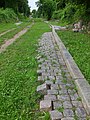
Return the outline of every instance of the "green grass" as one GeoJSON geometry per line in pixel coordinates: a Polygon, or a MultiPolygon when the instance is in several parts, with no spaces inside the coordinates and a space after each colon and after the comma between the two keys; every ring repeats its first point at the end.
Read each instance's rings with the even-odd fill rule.
{"type": "Polygon", "coordinates": [[[37,80],[37,62],[35,58],[37,55],[37,51],[36,53],[38,40],[44,32],[50,31],[50,28],[45,23],[41,22],[37,22],[28,32],[17,40],[10,46],[9,46],[5,52],[0,54],[0,120],[40,120],[40,116],[42,116],[41,112],[39,110],[39,103],[41,96],[42,95],[37,94],[36,89],[39,84],[39,83],[37,80]]]}
{"type": "Polygon", "coordinates": [[[57,21],[53,20],[50,20],[52,21],[49,21],[49,24],[60,26],[64,26],[68,25],[68,23],[59,21],[55,20],[57,21]]]}
{"type": "Polygon", "coordinates": [[[49,112],[42,112],[42,113],[39,118],[39,120],[51,120],[50,117],[50,116],[49,112]]]}
{"type": "MultiPolygon", "coordinates": [[[[26,26],[31,24],[31,22],[23,22],[23,23],[16,27],[16,29],[14,29],[14,30],[9,32],[4,35],[3,34],[0,38],[0,44],[1,46],[4,42],[5,41],[11,38],[16,34],[26,27],[26,26]]],[[[7,27],[7,22],[6,25],[7,27]]]]}
{"type": "Polygon", "coordinates": [[[77,64],[82,72],[89,83],[90,83],[90,35],[81,33],[75,33],[71,31],[59,31],[57,32],[60,37],[65,45],[66,47],[72,55],[77,64]]]}
{"type": "Polygon", "coordinates": [[[8,30],[16,27],[15,23],[1,23],[0,26],[0,33],[4,32],[8,30]]]}
{"type": "Polygon", "coordinates": [[[64,108],[63,107],[59,107],[57,110],[60,112],[63,112],[64,110],[64,108]]]}

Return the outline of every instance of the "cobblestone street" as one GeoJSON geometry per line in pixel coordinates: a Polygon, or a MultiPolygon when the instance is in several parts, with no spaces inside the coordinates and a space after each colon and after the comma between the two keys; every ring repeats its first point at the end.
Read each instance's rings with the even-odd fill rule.
{"type": "Polygon", "coordinates": [[[37,87],[37,91],[43,94],[44,96],[43,100],[40,103],[40,109],[43,111],[49,111],[51,119],[52,120],[87,120],[87,114],[83,106],[81,99],[79,95],[76,87],[74,81],[70,75],[70,74],[67,68],[61,53],[60,52],[59,48],[53,36],[52,32],[44,33],[40,41],[39,42],[38,54],[37,59],[39,64],[37,74],[38,72],[38,81],[42,82],[41,83],[41,85],[37,87]]]}

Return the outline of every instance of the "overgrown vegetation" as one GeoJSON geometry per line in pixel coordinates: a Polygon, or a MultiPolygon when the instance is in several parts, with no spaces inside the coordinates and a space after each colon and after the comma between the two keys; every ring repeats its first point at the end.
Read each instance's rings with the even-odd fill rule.
{"type": "Polygon", "coordinates": [[[49,19],[47,18],[51,19],[51,18],[60,20],[61,21],[65,21],[66,23],[66,20],[68,24],[69,23],[77,22],[77,21],[82,19],[83,20],[87,22],[90,21],[90,16],[89,18],[90,10],[90,4],[89,0],[84,0],[86,1],[82,0],[77,1],[79,0],[48,0],[48,3],[47,0],[40,0],[36,3],[38,7],[39,7],[37,12],[38,16],[39,17],[43,17],[49,19]],[[50,4],[50,6],[49,7],[49,2],[50,4]],[[52,5],[53,4],[53,5],[53,7],[52,7],[51,8],[52,5]],[[53,12],[50,12],[51,11],[53,12]]]}
{"type": "Polygon", "coordinates": [[[3,120],[39,120],[41,119],[40,116],[43,116],[43,118],[48,120],[49,118],[48,114],[45,113],[44,116],[39,110],[39,102],[38,102],[41,97],[38,93],[37,95],[36,89],[39,84],[39,83],[37,80],[37,62],[35,58],[37,55],[37,48],[38,40],[44,32],[50,31],[50,29],[47,24],[46,24],[43,22],[36,22],[34,26],[24,35],[21,37],[10,46],[9,46],[5,52],[0,54],[0,119],[3,120]]]}
{"type": "Polygon", "coordinates": [[[71,31],[58,31],[58,34],[62,40],[69,51],[72,55],[74,59],[84,75],[88,82],[90,83],[90,66],[89,68],[90,64],[90,56],[89,58],[90,54],[90,35],[86,34],[79,33],[75,33],[71,31]]]}
{"type": "Polygon", "coordinates": [[[15,1],[9,0],[1,0],[0,3],[0,23],[3,22],[7,22],[5,23],[10,22],[15,21],[13,22],[21,20],[27,17],[29,17],[30,13],[30,8],[28,4],[28,0],[13,0],[15,1]]]}
{"type": "Polygon", "coordinates": [[[0,11],[0,23],[3,22],[7,22],[5,23],[10,22],[15,22],[17,20],[17,16],[14,11],[14,10],[10,8],[6,8],[6,9],[1,8],[0,11]]]}
{"type": "Polygon", "coordinates": [[[0,0],[0,8],[4,8],[4,9],[8,8],[12,8],[14,11],[14,12],[18,14],[19,13],[21,13],[25,16],[29,16],[30,12],[30,9],[28,5],[28,0],[0,0]]]}
{"type": "Polygon", "coordinates": [[[50,20],[53,14],[53,10],[54,12],[56,8],[56,2],[52,0],[40,0],[37,2],[36,3],[39,8],[38,9],[37,15],[38,13],[38,17],[44,17],[45,19],[45,17],[49,20],[50,20]]]}
{"type": "Polygon", "coordinates": [[[53,16],[52,16],[53,19],[60,19],[61,21],[67,22],[67,23],[71,23],[75,21],[76,22],[76,21],[79,21],[81,19],[85,18],[86,16],[84,16],[86,11],[85,10],[86,7],[84,5],[75,5],[75,4],[70,4],[70,3],[66,4],[65,8],[62,9],[57,11],[56,11],[53,13],[53,16]],[[84,16],[84,17],[83,17],[84,16]]]}

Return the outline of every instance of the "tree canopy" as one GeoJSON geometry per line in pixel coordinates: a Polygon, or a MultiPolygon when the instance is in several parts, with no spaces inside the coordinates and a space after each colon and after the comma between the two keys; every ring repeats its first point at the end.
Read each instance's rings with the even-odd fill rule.
{"type": "Polygon", "coordinates": [[[87,17],[90,13],[90,1],[88,0],[38,0],[38,2],[36,2],[37,6],[38,6],[38,10],[37,12],[39,17],[43,17],[48,19],[49,21],[54,15],[54,18],[63,19],[64,19],[64,18],[68,20],[68,21],[73,18],[76,19],[82,19],[86,18],[84,19],[90,19],[87,17]]]}
{"type": "Polygon", "coordinates": [[[8,8],[13,8],[16,13],[18,13],[19,12],[24,14],[24,16],[28,16],[30,12],[30,9],[28,5],[28,0],[0,0],[0,8],[5,8],[3,9],[8,8]]]}
{"type": "Polygon", "coordinates": [[[53,12],[54,10],[55,12],[56,6],[56,1],[50,0],[40,0],[36,3],[39,8],[38,9],[38,13],[44,17],[47,17],[48,20],[50,20],[52,16],[53,12]]]}

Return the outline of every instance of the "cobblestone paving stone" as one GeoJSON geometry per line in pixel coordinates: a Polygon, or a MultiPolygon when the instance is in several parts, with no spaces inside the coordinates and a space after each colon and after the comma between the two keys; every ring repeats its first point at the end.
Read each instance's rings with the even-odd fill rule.
{"type": "Polygon", "coordinates": [[[87,120],[87,115],[85,110],[81,101],[81,99],[78,94],[76,87],[73,80],[72,79],[66,66],[57,44],[56,43],[53,36],[52,32],[48,32],[43,35],[41,40],[39,42],[38,55],[37,57],[39,65],[38,68],[40,69],[37,71],[38,75],[38,81],[41,81],[42,84],[46,83],[47,85],[47,94],[44,95],[44,101],[47,100],[51,100],[52,104],[52,109],[50,112],[51,120],[87,120]]]}

